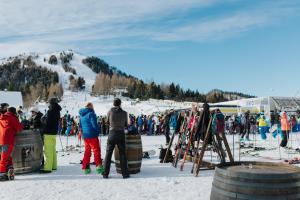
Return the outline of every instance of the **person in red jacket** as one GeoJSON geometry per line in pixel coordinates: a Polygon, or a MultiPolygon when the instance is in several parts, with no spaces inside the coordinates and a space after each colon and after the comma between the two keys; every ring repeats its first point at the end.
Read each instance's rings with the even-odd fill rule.
{"type": "Polygon", "coordinates": [[[0,117],[0,151],[1,155],[0,164],[0,175],[5,175],[7,172],[9,168],[13,168],[12,157],[11,157],[13,150],[15,142],[15,137],[17,132],[19,132],[23,130],[23,126],[22,125],[19,121],[17,115],[16,108],[12,107],[10,107],[4,115],[3,113],[0,117]]]}

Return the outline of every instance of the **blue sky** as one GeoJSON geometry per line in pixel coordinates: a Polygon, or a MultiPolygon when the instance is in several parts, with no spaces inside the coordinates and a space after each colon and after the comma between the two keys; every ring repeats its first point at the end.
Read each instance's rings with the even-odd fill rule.
{"type": "Polygon", "coordinates": [[[151,0],[144,1],[136,0],[123,1],[119,0],[106,1],[96,0],[75,0],[71,2],[66,0],[47,0],[43,1],[33,0],[16,1],[2,0],[0,4],[0,57],[5,57],[25,52],[48,52],[71,49],[86,55],[94,55],[103,58],[110,64],[147,81],[153,80],[159,83],[177,82],[185,88],[197,89],[201,92],[206,92],[215,88],[231,91],[237,91],[262,96],[272,95],[287,96],[300,95],[298,78],[300,71],[300,0],[191,0],[187,1],[173,0],[167,0],[163,1],[151,0]]]}

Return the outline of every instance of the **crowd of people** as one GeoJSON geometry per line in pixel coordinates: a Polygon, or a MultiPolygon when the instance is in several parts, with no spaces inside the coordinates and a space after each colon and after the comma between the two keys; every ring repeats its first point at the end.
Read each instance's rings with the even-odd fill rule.
{"type": "Polygon", "coordinates": [[[266,140],[268,136],[267,133],[271,133],[274,138],[278,135],[282,136],[282,141],[280,145],[282,147],[286,147],[289,137],[290,132],[300,132],[300,112],[289,115],[285,112],[279,112],[275,110],[271,112],[270,116],[267,116],[263,111],[259,114],[252,114],[248,111],[239,115],[227,116],[226,123],[225,121],[226,127],[226,132],[229,134],[235,134],[237,133],[241,135],[240,142],[246,141],[250,141],[249,135],[259,133],[262,140],[266,140]]]}
{"type": "Polygon", "coordinates": [[[45,158],[41,164],[41,173],[50,173],[57,170],[56,139],[57,134],[69,136],[76,136],[80,139],[84,140],[85,153],[82,161],[82,169],[86,175],[91,173],[90,160],[93,151],[96,167],[96,171],[105,178],[108,178],[110,169],[112,153],[116,145],[118,145],[123,178],[129,178],[126,155],[125,154],[125,130],[127,134],[165,135],[165,144],[168,145],[171,139],[169,135],[174,135],[177,133],[182,133],[185,129],[192,130],[195,126],[199,127],[194,134],[194,141],[204,140],[205,135],[211,116],[212,122],[211,126],[214,133],[239,134],[241,142],[251,141],[250,134],[260,134],[263,141],[267,139],[267,133],[271,133],[275,138],[279,133],[282,138],[281,147],[286,147],[288,142],[290,131],[296,132],[300,130],[300,112],[294,115],[288,116],[286,112],[280,113],[274,110],[268,118],[263,112],[259,114],[253,114],[249,111],[235,115],[224,115],[220,109],[210,109],[208,103],[204,104],[202,109],[194,108],[191,110],[170,110],[164,113],[152,115],[142,115],[136,116],[128,114],[121,109],[121,99],[115,99],[113,103],[113,107],[106,116],[97,116],[94,110],[92,103],[87,103],[84,108],[79,110],[78,116],[72,116],[67,112],[61,117],[62,108],[56,98],[50,98],[47,112],[44,115],[37,107],[33,107],[29,110],[31,114],[28,119],[20,107],[18,108],[11,107],[6,103],[1,103],[0,118],[0,152],[1,156],[0,165],[0,176],[7,176],[7,172],[13,168],[12,157],[16,134],[24,129],[36,129],[40,130],[44,151],[45,158]],[[108,135],[108,140],[104,164],[102,161],[101,154],[101,148],[99,138],[99,134],[108,135]],[[197,116],[200,120],[195,125],[197,116]]]}

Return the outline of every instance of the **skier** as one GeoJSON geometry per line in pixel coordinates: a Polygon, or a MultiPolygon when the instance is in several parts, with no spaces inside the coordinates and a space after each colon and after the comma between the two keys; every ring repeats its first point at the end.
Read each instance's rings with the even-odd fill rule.
{"type": "Polygon", "coordinates": [[[113,104],[114,107],[108,112],[108,122],[110,126],[110,128],[109,126],[110,131],[107,142],[107,147],[105,161],[105,166],[104,168],[105,170],[103,174],[103,178],[107,179],[109,177],[111,162],[112,155],[115,147],[117,144],[119,151],[120,161],[122,173],[123,178],[125,179],[130,177],[129,175],[125,150],[125,133],[124,129],[126,129],[128,125],[128,114],[121,107],[121,101],[119,98],[115,98],[113,104]]]}
{"type": "Polygon", "coordinates": [[[139,134],[142,134],[143,128],[144,123],[142,115],[138,117],[137,122],[138,130],[139,134]]]}
{"type": "MultiPolygon", "coordinates": [[[[199,141],[199,137],[203,142],[206,136],[207,130],[209,123],[211,115],[210,112],[210,107],[208,103],[206,101],[203,105],[203,112],[202,116],[199,120],[199,123],[197,131],[195,135],[195,140],[198,141],[199,141]]],[[[210,139],[209,137],[208,143],[211,144],[212,142],[212,138],[210,133],[210,139]]]]}
{"type": "Polygon", "coordinates": [[[155,135],[158,135],[160,131],[159,132],[160,122],[159,118],[156,114],[153,118],[154,123],[155,135]]]}
{"type": "MultiPolygon", "coordinates": [[[[0,119],[0,151],[1,155],[0,162],[0,175],[1,179],[6,179],[6,180],[10,178],[10,176],[14,176],[13,171],[13,165],[12,158],[11,156],[14,148],[15,140],[16,133],[17,133],[23,130],[23,126],[22,125],[19,121],[17,115],[16,108],[12,107],[10,107],[5,114],[1,114],[0,119]]],[[[4,110],[1,111],[4,112],[4,110]]]]}
{"type": "Polygon", "coordinates": [[[92,103],[87,103],[85,107],[79,111],[80,119],[80,128],[82,131],[82,136],[84,140],[85,148],[84,157],[82,163],[82,169],[86,175],[91,173],[90,164],[91,151],[93,151],[94,155],[94,159],[96,166],[96,170],[98,174],[102,174],[104,171],[104,169],[102,165],[101,152],[101,148],[100,146],[98,137],[100,133],[100,129],[97,123],[97,118],[92,103]]]}
{"type": "Polygon", "coordinates": [[[50,173],[54,170],[57,170],[57,164],[56,143],[56,136],[58,132],[58,128],[59,124],[61,107],[58,103],[56,98],[51,98],[49,101],[49,108],[46,114],[42,119],[42,121],[44,125],[43,131],[44,139],[44,151],[46,160],[45,163],[44,167],[41,169],[40,173],[50,173]]]}
{"type": "Polygon", "coordinates": [[[229,117],[228,121],[228,125],[229,133],[230,135],[234,134],[234,120],[232,115],[231,117],[229,117]]]}
{"type": "Polygon", "coordinates": [[[213,117],[212,127],[213,133],[218,134],[221,136],[223,135],[221,134],[225,132],[225,118],[224,114],[219,110],[221,109],[216,109],[216,110],[213,117]]]}
{"type": "Polygon", "coordinates": [[[250,141],[249,137],[250,129],[250,111],[245,112],[247,113],[242,114],[241,119],[241,139],[239,140],[244,141],[250,141]]]}
{"type": "Polygon", "coordinates": [[[268,129],[267,125],[266,118],[263,112],[262,112],[260,116],[257,121],[258,121],[259,125],[259,131],[262,139],[265,140],[267,139],[267,135],[266,134],[268,129]]]}
{"type": "Polygon", "coordinates": [[[66,121],[67,127],[65,133],[65,135],[70,136],[71,134],[71,132],[73,124],[73,120],[71,118],[70,114],[67,114],[66,117],[66,121]]]}
{"type": "Polygon", "coordinates": [[[297,120],[295,116],[293,114],[292,118],[292,122],[291,120],[292,126],[292,132],[297,132],[297,120]]]}
{"type": "Polygon", "coordinates": [[[171,116],[169,122],[170,131],[171,135],[175,134],[177,129],[177,116],[175,112],[173,111],[172,110],[170,114],[171,116]]]}
{"type": "Polygon", "coordinates": [[[170,125],[169,127],[170,115],[171,117],[170,113],[166,113],[164,117],[163,124],[163,128],[166,139],[166,145],[168,145],[170,141],[170,134],[169,136],[170,132],[170,125]]]}
{"type": "Polygon", "coordinates": [[[149,136],[153,135],[153,121],[152,116],[148,116],[148,121],[147,119],[148,123],[148,135],[151,135],[149,136]]]}
{"type": "Polygon", "coordinates": [[[257,134],[257,121],[254,116],[255,115],[251,115],[250,120],[249,118],[250,124],[250,129],[252,134],[257,134]]]}
{"type": "Polygon", "coordinates": [[[286,147],[288,142],[289,137],[289,133],[291,129],[290,126],[290,125],[286,112],[284,112],[282,113],[281,122],[281,129],[283,134],[283,138],[281,143],[280,146],[282,147],[286,147]]]}

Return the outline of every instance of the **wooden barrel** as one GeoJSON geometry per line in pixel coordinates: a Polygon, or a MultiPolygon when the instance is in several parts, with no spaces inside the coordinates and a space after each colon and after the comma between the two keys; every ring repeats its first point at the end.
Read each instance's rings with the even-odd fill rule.
{"type": "Polygon", "coordinates": [[[234,199],[261,200],[269,200],[300,199],[300,168],[285,164],[257,162],[237,162],[239,163],[221,165],[216,168],[210,200],[230,200],[234,199]]]}
{"type": "Polygon", "coordinates": [[[18,133],[16,137],[16,141],[12,157],[15,171],[16,174],[20,174],[33,172],[39,170],[42,161],[43,155],[43,147],[42,140],[40,134],[40,132],[35,130],[25,130],[20,133],[18,133]]]}
{"type": "MultiPolygon", "coordinates": [[[[128,162],[128,169],[130,174],[135,174],[140,173],[141,170],[143,153],[141,136],[139,135],[126,135],[125,140],[126,138],[126,154],[128,162]]],[[[122,173],[120,163],[119,150],[116,145],[115,152],[115,162],[116,168],[118,173],[122,173]]]]}

